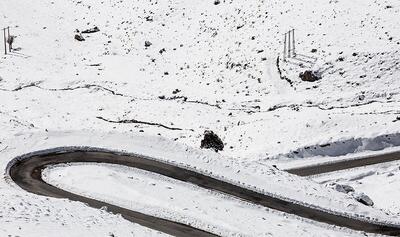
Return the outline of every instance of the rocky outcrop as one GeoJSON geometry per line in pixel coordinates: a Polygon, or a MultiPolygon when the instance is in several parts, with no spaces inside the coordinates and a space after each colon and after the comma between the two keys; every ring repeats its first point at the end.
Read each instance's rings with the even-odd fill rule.
{"type": "Polygon", "coordinates": [[[374,204],[374,203],[370,197],[363,193],[356,193],[353,195],[356,200],[361,203],[367,206],[373,206],[374,204]]]}
{"type": "Polygon", "coordinates": [[[299,74],[299,76],[303,82],[304,81],[313,82],[321,79],[321,76],[316,72],[309,70],[307,70],[299,74]]]}
{"type": "Polygon", "coordinates": [[[75,38],[74,36],[75,40],[80,41],[85,41],[85,38],[80,34],[75,34],[75,38]]]}
{"type": "Polygon", "coordinates": [[[354,188],[348,185],[340,184],[336,184],[335,188],[337,192],[338,191],[343,193],[347,193],[354,192],[355,190],[354,188]]]}
{"type": "Polygon", "coordinates": [[[222,151],[224,147],[224,145],[222,141],[214,132],[210,130],[206,130],[204,133],[204,136],[202,142],[201,140],[201,144],[200,148],[208,149],[212,149],[217,152],[220,151],[222,151]]]}
{"type": "Polygon", "coordinates": [[[88,29],[85,30],[80,33],[83,33],[87,34],[99,32],[100,30],[96,25],[95,27],[88,29]]]}

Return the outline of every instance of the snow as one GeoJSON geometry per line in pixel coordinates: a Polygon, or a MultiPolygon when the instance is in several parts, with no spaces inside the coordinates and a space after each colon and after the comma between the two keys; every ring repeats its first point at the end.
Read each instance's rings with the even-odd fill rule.
{"type": "Polygon", "coordinates": [[[296,151],[293,151],[286,154],[280,154],[272,159],[265,160],[259,163],[264,164],[274,165],[283,170],[303,167],[320,165],[333,163],[341,161],[360,159],[398,152],[400,149],[398,146],[393,146],[392,142],[376,142],[375,139],[359,139],[358,142],[354,142],[354,140],[338,142],[333,142],[332,145],[326,146],[317,145],[304,148],[300,148],[296,151]],[[363,149],[367,147],[377,148],[371,150],[363,149]],[[350,146],[353,148],[347,149],[345,148],[350,146]],[[362,145],[361,146],[359,140],[361,140],[362,145]],[[313,156],[309,155],[311,154],[316,154],[313,156]]]}
{"type": "Polygon", "coordinates": [[[338,214],[381,223],[398,224],[398,217],[373,208],[362,205],[347,195],[327,188],[323,185],[318,184],[307,178],[302,178],[268,166],[261,166],[256,163],[242,163],[228,157],[222,156],[212,151],[204,151],[188,147],[159,137],[133,136],[128,134],[110,133],[95,133],[87,131],[79,132],[71,132],[64,133],[54,132],[27,134],[22,134],[13,140],[8,141],[11,147],[23,147],[22,150],[7,149],[10,154],[9,157],[15,157],[19,154],[34,150],[45,150],[15,158],[20,159],[27,159],[31,155],[49,152],[56,150],[68,150],[68,148],[53,149],[54,147],[67,146],[71,147],[82,146],[116,149],[120,151],[131,151],[157,160],[202,173],[215,178],[243,187],[304,205],[338,214]]]}
{"type": "Polygon", "coordinates": [[[281,157],[288,158],[297,158],[316,157],[325,156],[334,157],[350,155],[355,153],[359,153],[367,151],[382,151],[392,147],[400,147],[400,134],[396,133],[397,134],[388,134],[375,137],[371,138],[352,138],[348,140],[335,141],[330,143],[311,146],[300,148],[287,154],[280,155],[281,157]]]}
{"type": "Polygon", "coordinates": [[[358,192],[363,192],[369,196],[374,202],[374,206],[379,209],[381,209],[388,213],[392,213],[394,215],[400,214],[399,191],[397,188],[400,181],[399,179],[400,171],[399,166],[400,162],[396,161],[387,163],[352,169],[350,170],[334,172],[327,174],[315,176],[315,180],[321,183],[328,184],[333,182],[350,185],[358,192]]]}
{"type": "MultiPolygon", "coordinates": [[[[326,188],[310,179],[299,178],[271,168],[271,164],[291,163],[299,166],[320,161],[351,158],[354,152],[365,155],[397,148],[399,144],[400,60],[399,2],[395,0],[376,1],[372,0],[332,1],[313,0],[302,2],[292,0],[280,1],[251,0],[245,1],[222,1],[218,6],[212,1],[193,0],[161,1],[111,1],[77,0],[52,1],[4,0],[0,2],[0,27],[11,25],[11,33],[17,36],[14,46],[19,49],[11,54],[0,58],[0,166],[5,169],[10,160],[25,153],[65,146],[91,146],[144,154],[166,162],[170,162],[294,201],[337,212],[370,217],[398,224],[397,219],[377,209],[362,206],[347,195],[326,188]],[[279,78],[275,64],[277,56],[282,52],[282,34],[291,28],[295,29],[298,58],[280,62],[283,74],[293,81],[293,86],[279,78]],[[225,149],[219,156],[210,151],[197,151],[204,130],[212,129],[225,142],[225,149]],[[322,80],[312,83],[301,82],[297,75],[306,68],[322,72],[322,80]],[[116,121],[134,119],[183,129],[175,130],[135,123],[111,123],[98,118],[116,121]],[[74,41],[75,29],[84,30],[98,26],[101,32],[83,35],[86,40],[82,42],[74,41]],[[145,41],[150,41],[152,45],[145,48],[145,41]],[[395,139],[386,140],[387,134],[395,139]]],[[[22,195],[27,202],[24,214],[31,221],[36,219],[32,214],[49,206],[52,214],[37,221],[44,223],[58,213],[51,208],[56,203],[74,210],[82,209],[82,204],[30,195],[20,190],[6,179],[0,179],[0,186],[8,196],[0,201],[1,212],[5,213],[9,203],[16,205],[22,195]],[[43,207],[31,207],[28,203],[34,203],[43,207]]],[[[107,228],[126,236],[125,230],[151,235],[156,233],[101,211],[85,208],[73,218],[62,212],[58,218],[73,227],[87,216],[103,215],[93,226],[102,226],[95,235],[106,235],[107,228]]],[[[13,219],[8,226],[0,225],[8,233],[17,231],[19,220],[13,219]]],[[[47,228],[62,228],[55,224],[50,226],[39,225],[37,233],[46,233],[47,228]]],[[[88,233],[82,228],[71,227],[76,235],[88,233]]],[[[23,226],[24,236],[29,228],[28,224],[23,226]]],[[[299,220],[298,232],[305,223],[299,220]]]]}
{"type": "Polygon", "coordinates": [[[287,215],[262,207],[250,204],[226,195],[203,189],[196,186],[141,170],[113,165],[83,164],[74,164],[69,166],[64,165],[53,167],[45,170],[44,179],[48,182],[61,188],[93,198],[105,201],[137,211],[163,218],[177,220],[182,223],[187,223],[191,225],[217,234],[221,236],[281,236],[285,234],[292,236],[319,236],[324,235],[329,236],[358,235],[354,233],[336,228],[336,232],[330,227],[297,218],[292,215],[287,215]],[[303,224],[298,225],[300,219],[303,224]]]}
{"type": "Polygon", "coordinates": [[[34,195],[21,190],[3,179],[0,183],[0,198],[1,202],[0,213],[0,236],[17,236],[40,237],[44,236],[79,237],[84,235],[89,236],[111,236],[112,233],[116,236],[167,236],[167,235],[124,220],[121,216],[109,214],[105,211],[88,208],[85,204],[63,200],[43,197],[34,195]]]}
{"type": "Polygon", "coordinates": [[[4,93],[3,112],[29,121],[40,130],[81,129],[88,127],[101,130],[136,131],[142,130],[149,135],[159,134],[197,148],[201,134],[207,129],[211,129],[221,136],[228,146],[224,154],[240,159],[253,160],[263,159],[302,147],[355,138],[370,138],[399,132],[399,127],[395,120],[398,115],[399,88],[398,77],[400,37],[398,27],[399,6],[396,1],[377,2],[373,1],[328,1],[314,0],[304,3],[292,1],[272,2],[253,0],[244,3],[240,1],[227,1],[215,6],[212,1],[165,1],[161,2],[89,1],[46,1],[39,3],[20,0],[1,3],[8,14],[4,16],[3,24],[13,26],[12,32],[17,35],[16,47],[22,50],[1,60],[1,88],[12,89],[38,82],[41,89],[31,87],[18,91],[4,93]],[[291,63],[281,64],[286,73],[292,68],[290,77],[295,83],[293,88],[277,77],[274,62],[281,50],[281,34],[290,27],[296,28],[297,53],[317,58],[316,68],[330,67],[322,81],[314,83],[301,83],[297,75],[300,69],[291,63]],[[172,132],[153,128],[111,124],[98,120],[97,115],[113,120],[132,119],[173,125],[186,129],[180,132],[172,132]],[[87,29],[97,25],[101,32],[85,35],[86,41],[78,42],[73,39],[75,29],[87,29]],[[46,90],[70,88],[92,84],[110,89],[123,95],[117,96],[98,87],[68,91],[46,90]],[[180,100],[160,100],[158,96],[185,96],[190,101],[204,102],[221,108],[180,100]],[[145,40],[152,42],[152,46],[145,48],[145,40]],[[309,53],[312,48],[320,49],[314,54],[309,53]],[[345,61],[335,61],[339,57],[345,57],[345,61]],[[27,119],[26,106],[31,114],[27,119]],[[268,109],[277,107],[282,108],[272,111],[268,109]],[[181,91],[176,94],[171,93],[176,89],[181,91]],[[20,106],[14,105],[18,98],[20,106]]]}

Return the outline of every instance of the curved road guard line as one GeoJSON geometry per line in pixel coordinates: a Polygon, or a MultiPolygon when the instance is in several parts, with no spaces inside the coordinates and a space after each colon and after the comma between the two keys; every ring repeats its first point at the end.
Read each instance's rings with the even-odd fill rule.
{"type": "Polygon", "coordinates": [[[353,168],[371,165],[399,160],[400,160],[400,151],[392,153],[378,155],[356,159],[337,161],[303,167],[299,167],[291,169],[285,170],[290,173],[300,176],[310,176],[315,175],[353,168]]]}
{"type": "Polygon", "coordinates": [[[128,220],[175,236],[217,236],[190,226],[154,217],[143,214],[109,204],[70,193],[46,183],[42,179],[42,170],[47,166],[65,163],[83,162],[116,164],[140,169],[156,173],[185,182],[189,182],[198,186],[227,194],[258,205],[321,222],[333,225],[345,227],[355,230],[381,234],[399,236],[400,234],[400,227],[394,225],[374,223],[335,214],[302,205],[266,195],[244,188],[189,170],[154,160],[140,155],[109,151],[104,149],[88,148],[61,148],[29,154],[19,157],[10,162],[7,168],[7,171],[11,178],[22,188],[29,192],[41,195],[59,198],[65,198],[86,203],[90,206],[97,208],[105,206],[110,211],[114,213],[119,213],[128,220]]]}

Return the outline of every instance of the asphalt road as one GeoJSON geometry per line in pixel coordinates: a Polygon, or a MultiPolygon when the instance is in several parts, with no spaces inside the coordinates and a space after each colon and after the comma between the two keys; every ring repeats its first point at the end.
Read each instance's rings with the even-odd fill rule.
{"type": "Polygon", "coordinates": [[[357,159],[337,161],[336,162],[320,164],[303,167],[301,167],[285,170],[290,173],[301,176],[310,176],[342,170],[371,165],[399,160],[400,160],[400,152],[395,152],[393,153],[385,154],[368,157],[361,158],[357,159]]]}
{"type": "Polygon", "coordinates": [[[367,222],[333,214],[269,196],[253,191],[185,169],[153,160],[149,158],[137,155],[118,153],[102,150],[95,150],[91,149],[90,151],[75,148],[60,152],[54,152],[46,154],[32,156],[14,163],[9,168],[9,174],[13,181],[22,188],[29,192],[41,195],[58,198],[64,198],[85,203],[92,207],[97,208],[106,207],[109,212],[121,214],[125,219],[168,234],[176,236],[217,236],[217,235],[183,224],[143,214],[103,202],[81,196],[68,192],[46,183],[42,179],[42,170],[48,166],[65,163],[84,162],[105,163],[122,165],[132,167],[156,173],[185,182],[191,183],[201,187],[230,195],[252,203],[280,211],[296,215],[316,221],[338,226],[346,227],[355,230],[388,235],[400,236],[400,228],[388,225],[372,223],[367,222]]]}

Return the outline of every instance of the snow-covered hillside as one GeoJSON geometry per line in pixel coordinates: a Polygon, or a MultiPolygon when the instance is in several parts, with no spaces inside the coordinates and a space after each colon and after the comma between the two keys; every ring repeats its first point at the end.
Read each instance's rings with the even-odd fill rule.
{"type": "Polygon", "coordinates": [[[204,129],[213,129],[224,138],[227,147],[225,154],[253,159],[287,151],[299,147],[354,137],[371,137],[379,134],[399,132],[396,121],[399,89],[398,81],[400,32],[398,24],[400,10],[397,1],[376,2],[372,1],[327,1],[313,0],[306,3],[294,1],[223,1],[215,6],[213,1],[55,1],[32,2],[19,0],[0,3],[4,10],[2,24],[12,26],[11,32],[17,35],[15,46],[22,50],[1,60],[1,88],[11,90],[33,84],[38,86],[11,92],[3,91],[5,97],[10,100],[2,102],[2,110],[7,116],[29,121],[39,130],[77,129],[88,128],[137,132],[141,130],[149,134],[160,134],[197,147],[204,129]],[[293,88],[277,78],[275,59],[282,50],[282,34],[292,27],[296,30],[297,54],[316,58],[317,62],[312,65],[303,62],[303,67],[311,67],[323,71],[323,80],[313,83],[302,83],[297,76],[300,71],[298,64],[305,58],[292,59],[282,65],[283,70],[294,83],[293,88]],[[175,132],[138,126],[110,124],[95,118],[99,116],[112,120],[134,119],[172,125],[186,130],[175,132]],[[97,25],[101,32],[83,35],[87,41],[79,42],[73,39],[75,29],[83,30],[97,25]],[[18,97],[21,107],[13,103],[18,97]],[[32,111],[27,116],[25,107],[32,111]],[[317,53],[311,53],[311,49],[317,49],[317,53]],[[144,46],[147,40],[151,46],[144,46]],[[79,111],[79,117],[73,114],[79,111]],[[46,122],[50,116],[52,122],[46,122]]]}

